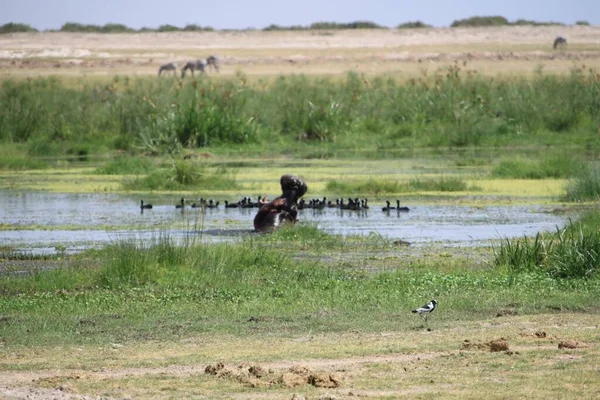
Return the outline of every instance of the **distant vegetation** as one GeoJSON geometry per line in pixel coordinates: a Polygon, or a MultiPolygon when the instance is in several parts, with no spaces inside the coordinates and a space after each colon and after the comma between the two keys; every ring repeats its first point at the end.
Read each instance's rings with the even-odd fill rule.
{"type": "Polygon", "coordinates": [[[535,26],[554,25],[565,25],[557,22],[539,22],[531,20],[527,20],[521,19],[511,22],[503,16],[474,16],[467,18],[453,21],[450,27],[474,27],[497,26],[508,26],[531,25],[535,26]]]}
{"type": "Polygon", "coordinates": [[[410,21],[398,25],[396,29],[403,29],[422,28],[431,28],[432,26],[425,23],[421,21],[410,21]]]}
{"type": "Polygon", "coordinates": [[[326,30],[338,29],[336,30],[345,29],[387,29],[387,27],[381,26],[373,22],[367,21],[355,21],[348,23],[324,22],[317,22],[307,26],[294,25],[292,26],[283,26],[272,24],[262,29],[266,31],[291,30],[326,30]]]}
{"type": "MultiPolygon", "coordinates": [[[[214,31],[215,29],[209,26],[202,26],[195,24],[189,24],[183,27],[169,24],[164,24],[156,28],[144,27],[137,30],[118,23],[110,23],[103,25],[84,24],[72,22],[67,22],[58,30],[62,32],[118,33],[155,32],[177,32],[182,31],[195,32],[214,31]]],[[[354,21],[349,23],[329,22],[316,22],[309,25],[294,25],[286,26],[275,24],[268,25],[261,30],[266,31],[288,31],[321,30],[366,29],[389,29],[372,21],[354,21]]],[[[500,16],[475,16],[453,21],[451,27],[509,26],[528,25],[538,26],[553,25],[565,25],[558,22],[543,22],[521,19],[511,22],[507,18],[500,16]]],[[[10,22],[0,27],[0,33],[29,32],[37,32],[38,30],[26,24],[10,22]]],[[[396,25],[396,29],[428,28],[432,26],[421,21],[410,21],[396,25]]],[[[575,23],[577,25],[590,26],[588,21],[582,20],[575,23]]],[[[253,27],[241,30],[255,30],[253,27]]]]}
{"type": "Polygon", "coordinates": [[[88,32],[111,33],[123,33],[134,32],[134,30],[122,24],[109,23],[103,26],[96,25],[82,24],[78,23],[68,22],[63,25],[60,30],[62,32],[88,32]]]}
{"type": "Polygon", "coordinates": [[[20,23],[16,23],[10,22],[0,26],[0,34],[10,33],[25,32],[38,32],[38,30],[34,28],[29,25],[20,23]]]}

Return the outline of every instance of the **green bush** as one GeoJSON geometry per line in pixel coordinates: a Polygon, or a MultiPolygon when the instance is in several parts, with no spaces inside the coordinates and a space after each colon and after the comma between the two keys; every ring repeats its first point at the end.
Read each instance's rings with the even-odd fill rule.
{"type": "Polygon", "coordinates": [[[450,27],[468,27],[491,26],[500,26],[509,24],[508,20],[504,17],[500,16],[475,16],[467,18],[453,21],[450,27]]]}
{"type": "Polygon", "coordinates": [[[9,22],[1,26],[0,27],[0,34],[10,33],[27,32],[38,32],[38,30],[34,28],[27,24],[9,22]]]}
{"type": "Polygon", "coordinates": [[[424,28],[431,28],[432,26],[421,21],[410,21],[398,25],[396,28],[399,29],[405,29],[424,28]]]}
{"type": "Polygon", "coordinates": [[[159,32],[172,32],[179,31],[182,29],[178,27],[173,25],[167,24],[162,24],[164,25],[160,25],[157,30],[159,32]]]}

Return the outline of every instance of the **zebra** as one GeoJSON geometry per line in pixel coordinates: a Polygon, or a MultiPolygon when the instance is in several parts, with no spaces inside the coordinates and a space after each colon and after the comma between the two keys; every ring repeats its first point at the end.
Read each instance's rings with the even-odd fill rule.
{"type": "Polygon", "coordinates": [[[553,47],[554,49],[565,47],[567,46],[567,42],[566,38],[562,37],[563,36],[559,36],[554,40],[553,47]]]}
{"type": "Polygon", "coordinates": [[[171,62],[170,63],[164,64],[160,66],[158,73],[159,76],[164,72],[172,71],[174,75],[176,75],[177,63],[171,62]]]}
{"type": "Polygon", "coordinates": [[[218,72],[219,72],[219,62],[218,58],[213,55],[210,55],[206,60],[206,68],[211,67],[218,72]]]}
{"type": "Polygon", "coordinates": [[[188,69],[191,71],[193,77],[194,71],[198,70],[202,72],[203,74],[205,71],[205,65],[204,61],[200,60],[196,60],[194,61],[190,61],[186,63],[182,69],[181,76],[183,79],[185,76],[185,74],[188,69]]]}

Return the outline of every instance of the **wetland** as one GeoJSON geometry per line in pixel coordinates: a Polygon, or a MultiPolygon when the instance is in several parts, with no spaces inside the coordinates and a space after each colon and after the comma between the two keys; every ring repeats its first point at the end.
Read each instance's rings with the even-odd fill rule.
{"type": "Polygon", "coordinates": [[[4,35],[0,40],[1,90],[0,147],[0,398],[143,398],[414,398],[514,397],[516,390],[532,398],[598,398],[600,259],[600,143],[598,27],[531,27],[320,32],[229,32],[113,35],[53,33],[4,35]],[[224,209],[224,201],[280,195],[279,176],[290,172],[307,180],[307,199],[368,198],[369,210],[302,209],[297,223],[264,235],[251,232],[256,209],[224,209]],[[155,77],[158,64],[208,51],[219,53],[223,72],[186,79],[155,77]],[[569,49],[553,52],[550,46],[559,29],[569,29],[569,49]],[[426,321],[409,312],[434,298],[439,305],[426,321]],[[186,207],[201,198],[221,202],[217,210],[186,207]],[[386,202],[398,199],[409,212],[381,211],[386,202]],[[187,201],[183,211],[174,207],[183,196],[187,201]],[[140,200],[154,205],[141,211],[140,200]]]}

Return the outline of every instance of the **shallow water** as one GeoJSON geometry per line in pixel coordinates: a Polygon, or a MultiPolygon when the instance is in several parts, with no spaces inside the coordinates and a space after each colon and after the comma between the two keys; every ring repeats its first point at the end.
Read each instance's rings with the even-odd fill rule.
{"type": "MultiPolygon", "coordinates": [[[[74,252],[123,239],[132,238],[143,240],[156,239],[163,233],[176,240],[192,239],[196,241],[209,242],[236,240],[241,236],[252,234],[252,222],[257,209],[225,209],[222,204],[219,208],[204,210],[187,208],[182,212],[175,208],[177,196],[147,198],[145,201],[154,205],[153,209],[140,211],[139,197],[116,194],[70,194],[39,192],[18,193],[0,190],[0,223],[12,226],[10,230],[0,231],[0,244],[38,252],[53,252],[57,246],[65,248],[67,252],[74,252]],[[17,229],[20,225],[27,229],[17,229]]],[[[569,216],[555,216],[542,206],[494,206],[484,207],[406,204],[411,212],[381,212],[382,204],[372,204],[368,211],[353,211],[333,209],[300,211],[299,220],[316,223],[319,228],[332,233],[366,235],[373,233],[418,244],[440,242],[454,246],[471,246],[495,239],[535,234],[541,231],[553,230],[564,225],[569,216]]]]}

